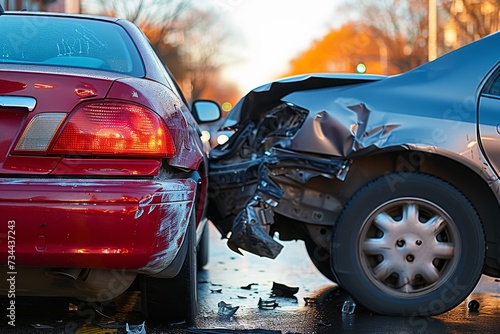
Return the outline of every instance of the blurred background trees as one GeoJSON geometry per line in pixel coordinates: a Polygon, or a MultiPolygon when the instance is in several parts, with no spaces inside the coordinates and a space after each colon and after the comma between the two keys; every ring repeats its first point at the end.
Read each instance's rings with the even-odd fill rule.
{"type": "MultiPolygon", "coordinates": [[[[294,55],[289,64],[289,70],[279,76],[285,76],[315,72],[354,72],[391,75],[407,71],[429,60],[429,40],[436,40],[433,52],[438,56],[499,30],[500,26],[500,0],[343,0],[334,17],[341,18],[342,25],[335,25],[324,35],[308,45],[304,45],[302,53],[294,55]],[[437,14],[434,21],[428,19],[432,7],[437,14]],[[437,29],[430,29],[430,22],[437,29]]],[[[109,15],[128,19],[142,28],[161,58],[170,68],[188,99],[209,98],[221,103],[229,101],[233,106],[243,93],[239,91],[238,82],[241,78],[231,78],[231,82],[224,81],[221,74],[224,68],[238,60],[238,54],[245,54],[245,45],[237,46],[239,38],[224,18],[225,13],[217,12],[218,7],[234,8],[245,0],[27,0],[0,0],[0,4],[7,10],[17,9],[78,12],[109,15]]],[[[284,7],[280,15],[288,15],[284,7]]]]}
{"type": "Polygon", "coordinates": [[[138,25],[148,38],[161,59],[169,67],[188,100],[194,100],[202,98],[209,98],[222,103],[229,100],[235,103],[241,95],[234,83],[224,82],[220,77],[220,70],[225,64],[234,60],[224,47],[234,36],[217,21],[217,17],[210,7],[204,6],[195,6],[191,0],[87,0],[82,3],[82,12],[86,13],[107,15],[126,19],[138,25]]]}
{"type": "Polygon", "coordinates": [[[496,0],[488,0],[484,1],[472,0],[443,0],[442,6],[445,11],[450,14],[450,20],[445,23],[444,29],[448,34],[445,43],[451,48],[455,48],[481,38],[500,29],[500,1],[496,0]]]}
{"type": "Polygon", "coordinates": [[[360,0],[356,1],[345,1],[338,11],[349,20],[338,29],[332,29],[323,39],[316,41],[304,52],[291,61],[290,69],[286,76],[310,72],[363,72],[389,75],[403,72],[429,61],[429,6],[436,6],[436,44],[435,52],[438,56],[499,30],[500,26],[500,0],[429,0],[425,1],[409,0],[360,0]]]}

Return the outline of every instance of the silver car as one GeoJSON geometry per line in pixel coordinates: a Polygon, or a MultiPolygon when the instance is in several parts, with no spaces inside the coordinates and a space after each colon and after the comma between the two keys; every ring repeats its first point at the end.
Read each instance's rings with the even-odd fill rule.
{"type": "Polygon", "coordinates": [[[500,277],[500,97],[500,55],[494,51],[500,44],[500,34],[496,33],[401,75],[389,76],[314,74],[288,78],[261,86],[244,96],[230,113],[232,135],[228,142],[213,149],[210,154],[210,195],[209,216],[224,237],[229,236],[228,246],[238,253],[240,249],[274,259],[283,247],[273,236],[277,231],[281,240],[303,239],[312,262],[325,276],[336,282],[367,308],[376,313],[392,315],[433,315],[445,312],[461,303],[473,290],[482,274],[500,277]]]}

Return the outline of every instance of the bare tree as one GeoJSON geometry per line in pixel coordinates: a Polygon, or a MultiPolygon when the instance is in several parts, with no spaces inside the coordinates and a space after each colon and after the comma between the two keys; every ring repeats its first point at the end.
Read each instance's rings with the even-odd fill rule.
{"type": "Polygon", "coordinates": [[[454,25],[455,31],[452,35],[454,40],[449,43],[455,42],[455,47],[469,43],[475,40],[479,39],[500,29],[499,15],[500,9],[500,0],[485,0],[481,1],[473,0],[443,0],[443,7],[448,11],[454,25]]]}
{"type": "Polygon", "coordinates": [[[192,87],[191,94],[193,99],[199,98],[209,83],[216,79],[222,68],[233,60],[231,53],[224,45],[228,45],[233,36],[221,23],[215,12],[194,10],[189,15],[187,24],[190,28],[185,31],[185,40],[186,42],[181,50],[181,55],[188,72],[187,81],[186,83],[192,87]]]}
{"type": "Polygon", "coordinates": [[[350,2],[343,6],[342,10],[352,15],[356,21],[360,22],[369,27],[368,32],[378,43],[382,52],[386,53],[391,66],[398,68],[402,72],[410,69],[425,62],[427,58],[426,44],[427,40],[427,3],[415,0],[359,0],[355,2],[350,2]]]}
{"type": "Polygon", "coordinates": [[[192,4],[190,0],[87,0],[82,3],[82,11],[89,13],[98,13],[121,18],[126,19],[140,26],[144,24],[163,24],[167,29],[178,20],[181,15],[191,8],[192,4]]]}
{"type": "Polygon", "coordinates": [[[169,68],[179,83],[188,99],[197,99],[202,93],[210,79],[217,73],[224,64],[226,51],[224,47],[225,42],[230,36],[224,26],[207,7],[196,7],[191,0],[90,0],[85,2],[84,11],[91,13],[101,13],[126,19],[135,23],[143,30],[161,59],[169,68]]]}

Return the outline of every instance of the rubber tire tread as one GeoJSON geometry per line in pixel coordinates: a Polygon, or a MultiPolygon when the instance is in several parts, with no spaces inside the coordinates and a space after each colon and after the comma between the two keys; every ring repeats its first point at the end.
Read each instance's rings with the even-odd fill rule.
{"type": "Polygon", "coordinates": [[[417,173],[393,173],[381,177],[368,184],[358,191],[346,205],[340,215],[335,225],[332,240],[332,265],[339,284],[361,304],[374,313],[390,315],[411,316],[425,316],[443,313],[453,308],[463,301],[473,290],[480,278],[483,270],[486,247],[484,232],[481,222],[474,208],[467,198],[457,189],[447,182],[430,175],[417,173]],[[451,215],[459,231],[462,248],[461,259],[448,281],[437,289],[429,293],[409,298],[399,298],[383,292],[371,283],[365,275],[358,260],[357,253],[358,234],[365,219],[376,207],[392,199],[403,197],[420,197],[437,204],[451,215]]]}
{"type": "Polygon", "coordinates": [[[209,258],[209,253],[210,247],[209,249],[210,240],[209,221],[207,221],[204,226],[203,229],[200,241],[199,242],[197,248],[197,269],[200,270],[205,266],[208,264],[209,258]]]}
{"type": "Polygon", "coordinates": [[[197,288],[196,248],[195,243],[196,239],[195,224],[193,219],[191,219],[184,242],[188,241],[188,250],[181,269],[177,276],[169,279],[143,276],[141,282],[141,305],[143,313],[149,321],[161,323],[178,323],[182,322],[191,323],[194,319],[198,311],[197,288]]]}
{"type": "Polygon", "coordinates": [[[328,250],[315,244],[309,237],[304,242],[307,252],[311,261],[321,274],[330,280],[335,283],[337,282],[332,269],[331,262],[331,256],[328,252],[328,250]]]}

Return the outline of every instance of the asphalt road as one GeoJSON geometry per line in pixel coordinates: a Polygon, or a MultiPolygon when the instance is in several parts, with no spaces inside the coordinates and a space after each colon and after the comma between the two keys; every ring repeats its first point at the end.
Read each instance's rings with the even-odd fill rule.
{"type": "MultiPolygon", "coordinates": [[[[500,282],[485,276],[469,298],[451,311],[439,316],[425,318],[380,316],[372,314],[357,304],[352,315],[342,313],[342,306],[349,296],[319,273],[309,260],[303,242],[287,242],[282,253],[274,260],[257,257],[248,253],[242,256],[230,251],[215,229],[211,228],[210,262],[198,275],[199,313],[194,324],[156,325],[146,322],[146,333],[190,333],[230,332],[255,331],[261,329],[260,333],[279,331],[283,333],[485,333],[500,333],[500,282]],[[291,297],[271,295],[274,284],[281,284],[291,288],[298,288],[298,292],[290,291],[291,297]],[[478,311],[469,310],[468,305],[473,299],[479,303],[478,311]],[[226,312],[225,316],[220,315],[219,311],[226,312]],[[220,307],[222,301],[226,307],[220,307]]],[[[144,321],[140,312],[139,293],[128,293],[108,304],[100,307],[87,303],[46,298],[27,298],[18,300],[16,311],[16,328],[8,327],[6,318],[0,320],[0,333],[41,333],[45,334],[60,333],[127,333],[124,324],[139,325],[144,321]]],[[[276,285],[279,294],[285,287],[276,285]]],[[[4,300],[0,306],[5,310],[7,306],[4,300]]],[[[165,303],[175,303],[175,300],[166,300],[165,303]]]]}

